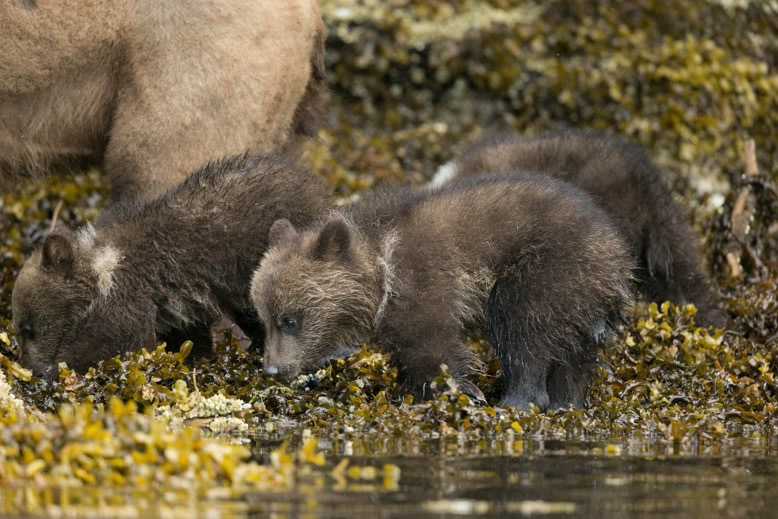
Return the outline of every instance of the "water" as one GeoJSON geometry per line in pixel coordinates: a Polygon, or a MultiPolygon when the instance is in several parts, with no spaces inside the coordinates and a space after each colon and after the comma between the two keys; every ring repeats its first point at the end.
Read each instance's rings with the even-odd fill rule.
{"type": "MultiPolygon", "coordinates": [[[[778,446],[773,439],[744,440],[685,445],[630,440],[621,443],[523,439],[510,442],[466,441],[457,438],[420,441],[403,438],[375,438],[364,440],[320,440],[320,448],[326,459],[324,467],[309,466],[295,474],[290,485],[258,491],[216,490],[203,494],[173,489],[163,492],[116,492],[104,489],[37,490],[33,488],[0,490],[0,515],[6,516],[133,517],[252,517],[299,518],[378,517],[390,518],[531,516],[550,517],[706,517],[778,517],[778,446]]],[[[254,443],[254,458],[266,462],[278,441],[264,438],[254,443]]]]}
{"type": "Polygon", "coordinates": [[[464,444],[455,440],[417,443],[400,440],[380,442],[337,442],[329,447],[331,452],[351,451],[358,454],[350,457],[350,464],[377,466],[389,462],[399,467],[401,476],[395,488],[382,488],[382,483],[349,482],[344,488],[282,495],[256,494],[246,496],[253,510],[314,517],[435,517],[458,516],[485,517],[516,515],[611,517],[778,517],[778,450],[767,442],[734,442],[707,447],[654,445],[632,441],[623,446],[618,444],[523,440],[509,445],[483,443],[464,444]]]}
{"type": "Polygon", "coordinates": [[[778,460],[749,458],[705,459],[672,458],[666,459],[612,458],[576,455],[564,456],[552,454],[522,457],[434,458],[397,458],[390,460],[399,466],[403,475],[400,485],[394,492],[359,491],[358,485],[340,491],[317,493],[312,501],[307,494],[264,495],[247,496],[256,509],[289,513],[294,516],[309,513],[321,517],[371,516],[394,517],[431,517],[465,515],[484,517],[516,513],[526,515],[609,517],[641,516],[682,517],[730,516],[739,517],[766,517],[778,513],[778,460]]]}

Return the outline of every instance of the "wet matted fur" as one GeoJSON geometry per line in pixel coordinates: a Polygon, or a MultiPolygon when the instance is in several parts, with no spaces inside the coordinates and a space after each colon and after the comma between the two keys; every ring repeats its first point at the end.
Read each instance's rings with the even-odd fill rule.
{"type": "Polygon", "coordinates": [[[57,377],[56,363],[66,361],[70,367],[82,371],[102,360],[124,352],[153,347],[163,339],[176,348],[185,339],[194,339],[197,355],[210,352],[210,326],[221,314],[231,317],[256,344],[261,344],[264,335],[249,294],[251,276],[266,249],[270,226],[277,218],[286,218],[302,226],[313,223],[330,206],[330,193],[321,180],[279,156],[251,154],[211,163],[159,198],[149,202],[116,204],[91,225],[74,232],[58,228],[25,263],[15,283],[12,299],[14,325],[22,337],[20,362],[42,376],[57,377]]]}
{"type": "Polygon", "coordinates": [[[468,394],[481,397],[480,390],[468,379],[476,361],[461,337],[468,324],[483,325],[503,368],[503,403],[527,408],[530,401],[543,408],[583,404],[599,346],[611,335],[630,297],[632,263],[626,245],[605,213],[580,189],[547,176],[513,174],[460,180],[433,190],[400,189],[367,195],[361,202],[332,213],[312,228],[298,231],[287,221],[276,222],[271,230],[271,246],[252,280],[252,297],[266,326],[265,371],[286,377],[315,369],[353,344],[371,338],[389,349],[404,381],[416,397],[424,398],[442,363],[468,394]]]}
{"type": "Polygon", "coordinates": [[[316,0],[217,0],[206,2],[131,0],[49,0],[45,2],[0,1],[0,189],[6,189],[16,179],[44,173],[102,165],[111,182],[113,199],[150,199],[184,180],[187,174],[208,161],[248,151],[263,152],[291,150],[302,135],[313,135],[323,111],[324,69],[324,29],[316,0]]]}
{"type": "Polygon", "coordinates": [[[694,303],[698,309],[697,320],[701,325],[726,326],[726,313],[720,309],[709,279],[702,267],[697,235],[690,226],[681,207],[673,198],[663,181],[661,172],[641,149],[624,140],[593,132],[569,130],[530,137],[504,134],[487,137],[470,145],[457,159],[442,167],[431,184],[434,188],[446,181],[467,176],[515,171],[526,171],[545,174],[571,182],[588,192],[614,221],[628,244],[639,267],[636,273],[639,291],[650,301],[671,301],[678,304],[694,303]]]}

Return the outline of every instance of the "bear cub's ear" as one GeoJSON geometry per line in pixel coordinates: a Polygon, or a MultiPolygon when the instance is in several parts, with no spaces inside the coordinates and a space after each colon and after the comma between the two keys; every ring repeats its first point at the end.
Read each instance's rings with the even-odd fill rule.
{"type": "Polygon", "coordinates": [[[64,275],[66,275],[72,271],[75,259],[74,247],[70,236],[61,232],[55,231],[46,238],[43,245],[42,254],[42,268],[64,275]]]}
{"type": "Polygon", "coordinates": [[[276,246],[285,241],[290,240],[297,236],[297,232],[294,227],[288,219],[276,219],[271,226],[268,235],[268,246],[272,247],[276,246]]]}
{"type": "Polygon", "coordinates": [[[314,250],[314,258],[323,261],[330,261],[346,259],[349,249],[351,238],[351,233],[345,221],[337,219],[327,223],[321,231],[317,240],[314,250]]]}

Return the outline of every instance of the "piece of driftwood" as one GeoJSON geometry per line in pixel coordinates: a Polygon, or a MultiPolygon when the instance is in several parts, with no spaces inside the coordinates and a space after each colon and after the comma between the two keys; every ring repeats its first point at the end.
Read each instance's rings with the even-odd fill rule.
{"type": "Polygon", "coordinates": [[[53,232],[56,227],[59,215],[63,207],[64,203],[63,199],[61,197],[55,207],[52,217],[51,222],[49,229],[49,233],[53,232]]]}
{"type": "Polygon", "coordinates": [[[743,185],[738,193],[730,215],[730,242],[727,247],[726,258],[730,271],[730,278],[741,278],[743,274],[741,260],[744,253],[748,255],[758,271],[762,271],[762,264],[757,255],[747,241],[754,215],[756,204],[754,189],[754,182],[758,180],[759,173],[756,158],[755,143],[753,139],[749,139],[745,142],[744,151],[744,166],[743,185]]]}

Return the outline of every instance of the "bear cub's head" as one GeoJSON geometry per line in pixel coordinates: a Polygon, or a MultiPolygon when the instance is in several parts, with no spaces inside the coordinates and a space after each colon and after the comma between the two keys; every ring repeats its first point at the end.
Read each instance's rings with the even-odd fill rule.
{"type": "Polygon", "coordinates": [[[252,300],[266,329],[264,357],[264,369],[266,374],[289,378],[320,368],[330,359],[338,358],[354,351],[358,343],[366,339],[370,332],[381,294],[375,262],[371,260],[366,242],[352,226],[342,218],[335,217],[317,229],[298,232],[287,219],[274,221],[269,234],[269,248],[253,277],[251,289],[252,300]]]}
{"type": "Polygon", "coordinates": [[[89,315],[94,301],[111,288],[113,272],[120,258],[118,252],[110,246],[93,248],[94,229],[89,225],[77,233],[61,228],[57,229],[48,236],[41,247],[34,251],[21,270],[15,282],[12,298],[13,323],[21,341],[20,363],[29,368],[38,376],[53,379],[57,376],[57,364],[71,346],[89,315]]]}

